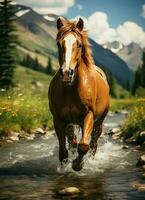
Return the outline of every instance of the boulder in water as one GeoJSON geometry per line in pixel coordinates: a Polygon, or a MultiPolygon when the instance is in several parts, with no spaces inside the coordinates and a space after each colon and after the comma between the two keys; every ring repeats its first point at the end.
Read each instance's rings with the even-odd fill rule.
{"type": "Polygon", "coordinates": [[[141,175],[143,176],[142,177],[145,179],[145,173],[141,175]]]}
{"type": "Polygon", "coordinates": [[[114,117],[114,112],[110,111],[108,112],[108,116],[112,117],[113,115],[114,117]]]}
{"type": "Polygon", "coordinates": [[[141,156],[140,156],[137,162],[136,166],[140,167],[141,166],[145,165],[145,154],[141,156]]]}
{"type": "Polygon", "coordinates": [[[134,182],[130,185],[135,189],[136,189],[141,192],[145,191],[145,184],[143,183],[138,182],[134,182]]]}
{"type": "Polygon", "coordinates": [[[121,127],[116,127],[112,129],[113,134],[119,133],[121,131],[120,128],[121,127]]]}
{"type": "MultiPolygon", "coordinates": [[[[143,164],[142,169],[145,170],[145,165],[144,166],[143,164]]],[[[145,175],[145,174],[144,173],[144,175],[145,175]]]]}
{"type": "Polygon", "coordinates": [[[136,140],[136,144],[141,145],[143,145],[145,141],[145,131],[143,131],[140,133],[139,134],[136,140]]]}
{"type": "Polygon", "coordinates": [[[69,187],[58,191],[57,193],[60,195],[70,195],[79,194],[80,192],[80,190],[76,187],[69,187]]]}
{"type": "Polygon", "coordinates": [[[127,148],[128,150],[128,146],[123,146],[122,149],[126,150],[127,148]]]}

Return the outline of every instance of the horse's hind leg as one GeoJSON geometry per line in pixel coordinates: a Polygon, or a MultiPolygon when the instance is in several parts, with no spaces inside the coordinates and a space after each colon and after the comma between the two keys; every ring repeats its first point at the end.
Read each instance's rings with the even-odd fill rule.
{"type": "Polygon", "coordinates": [[[59,159],[62,165],[64,161],[65,162],[66,162],[68,158],[68,152],[66,148],[66,135],[65,130],[66,126],[65,123],[60,120],[56,119],[52,120],[54,121],[54,127],[58,138],[59,144],[59,159]]]}
{"type": "Polygon", "coordinates": [[[73,124],[69,124],[66,128],[66,133],[68,140],[69,145],[69,149],[71,149],[71,150],[75,148],[77,148],[77,138],[74,132],[75,130],[74,131],[75,128],[73,124]]]}
{"type": "Polygon", "coordinates": [[[93,157],[94,156],[96,152],[97,148],[97,142],[102,132],[102,124],[106,115],[108,111],[109,110],[105,110],[100,119],[94,123],[93,130],[91,137],[90,148],[92,152],[93,157]]]}
{"type": "Polygon", "coordinates": [[[102,124],[94,123],[94,126],[91,138],[90,147],[92,155],[95,156],[95,155],[97,148],[97,142],[102,132],[102,124]]]}

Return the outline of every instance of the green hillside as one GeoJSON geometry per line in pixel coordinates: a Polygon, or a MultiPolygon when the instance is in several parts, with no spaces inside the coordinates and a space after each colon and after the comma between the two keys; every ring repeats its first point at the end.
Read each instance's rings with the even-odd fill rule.
{"type": "Polygon", "coordinates": [[[24,89],[25,91],[25,89],[29,91],[30,92],[32,92],[34,87],[33,86],[36,82],[40,82],[42,85],[42,87],[38,87],[36,86],[35,90],[36,94],[41,92],[42,95],[43,93],[43,92],[47,94],[48,87],[51,79],[52,77],[43,73],[32,70],[31,69],[20,66],[17,66],[14,77],[14,81],[16,84],[16,89],[17,87],[21,90],[24,89]]]}

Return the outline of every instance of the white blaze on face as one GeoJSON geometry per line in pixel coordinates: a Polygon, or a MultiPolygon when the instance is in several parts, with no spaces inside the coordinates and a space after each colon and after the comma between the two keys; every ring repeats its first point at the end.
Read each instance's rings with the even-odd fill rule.
{"type": "Polygon", "coordinates": [[[73,45],[76,40],[75,36],[72,34],[68,34],[70,35],[66,36],[64,40],[65,40],[66,53],[65,54],[65,63],[63,67],[64,71],[69,70],[69,69],[71,58],[73,45]]]}

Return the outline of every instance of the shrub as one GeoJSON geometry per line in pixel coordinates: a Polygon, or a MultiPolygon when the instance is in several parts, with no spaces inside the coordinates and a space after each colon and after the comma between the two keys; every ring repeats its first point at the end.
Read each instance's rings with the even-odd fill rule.
{"type": "Polygon", "coordinates": [[[128,118],[127,119],[124,123],[122,128],[123,136],[126,139],[136,135],[140,132],[145,130],[145,102],[140,103],[133,108],[132,109],[129,114],[128,118]]]}

